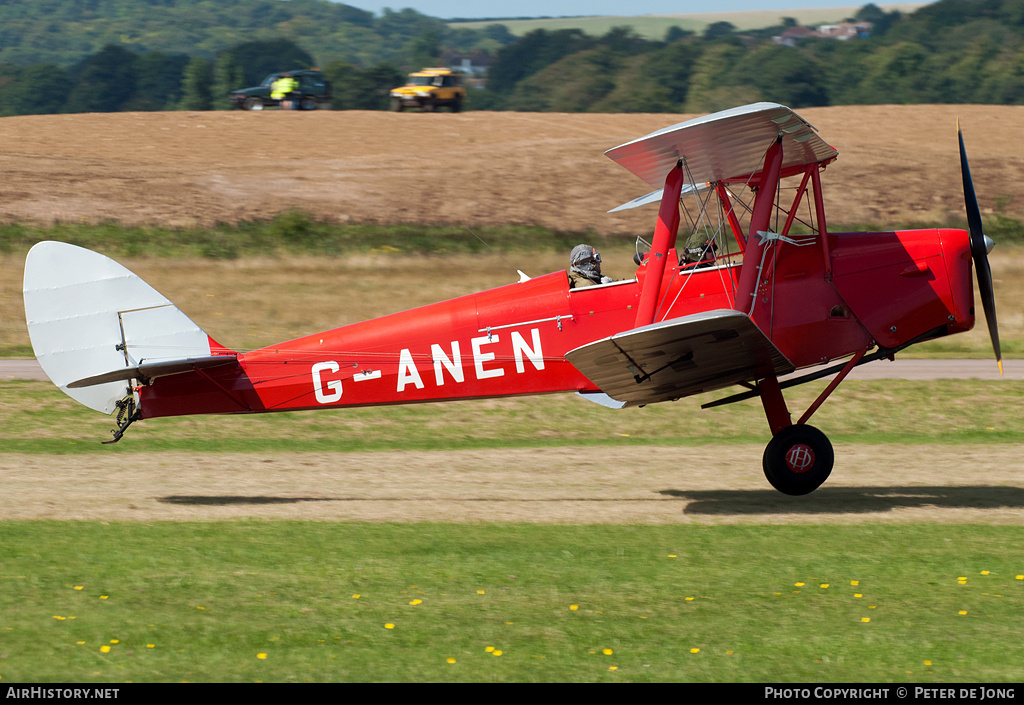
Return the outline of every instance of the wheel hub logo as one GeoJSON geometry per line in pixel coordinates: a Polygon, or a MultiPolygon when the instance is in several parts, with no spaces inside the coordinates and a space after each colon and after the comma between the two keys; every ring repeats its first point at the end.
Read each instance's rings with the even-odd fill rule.
{"type": "Polygon", "coordinates": [[[786,462],[790,470],[796,473],[803,473],[809,471],[815,463],[815,455],[812,448],[805,444],[798,444],[791,447],[786,455],[786,462]]]}

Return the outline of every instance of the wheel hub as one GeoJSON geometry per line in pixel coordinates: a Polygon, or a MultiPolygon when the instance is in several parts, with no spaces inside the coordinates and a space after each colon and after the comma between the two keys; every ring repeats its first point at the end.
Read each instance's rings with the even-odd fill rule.
{"type": "Polygon", "coordinates": [[[815,460],[815,454],[812,448],[808,444],[799,443],[792,446],[787,452],[785,456],[786,463],[788,467],[792,472],[800,474],[807,472],[814,466],[815,460]]]}

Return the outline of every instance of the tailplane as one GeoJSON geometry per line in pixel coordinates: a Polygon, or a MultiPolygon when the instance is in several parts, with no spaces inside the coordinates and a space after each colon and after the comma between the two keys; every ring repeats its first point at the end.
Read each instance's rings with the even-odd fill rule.
{"type": "Polygon", "coordinates": [[[119,411],[119,425],[126,408],[135,409],[131,380],[183,371],[235,356],[233,352],[220,346],[166,298],[133,273],[104,255],[70,244],[50,241],[37,243],[27,255],[23,289],[28,330],[35,355],[47,376],[66,394],[86,406],[109,415],[119,411]]]}

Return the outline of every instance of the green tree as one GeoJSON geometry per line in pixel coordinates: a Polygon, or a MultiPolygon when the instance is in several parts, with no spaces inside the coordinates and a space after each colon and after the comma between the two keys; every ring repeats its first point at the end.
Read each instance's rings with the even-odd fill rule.
{"type": "Polygon", "coordinates": [[[410,69],[415,70],[424,67],[434,66],[438,64],[438,59],[441,53],[440,33],[433,30],[428,30],[410,41],[405,51],[407,65],[410,69]]]}
{"type": "Polygon", "coordinates": [[[764,99],[782,103],[790,107],[800,107],[823,106],[828,104],[828,97],[820,78],[823,72],[815,60],[794,48],[771,45],[767,45],[750,52],[737,62],[735,71],[736,83],[756,89],[764,99]]]}
{"type": "Polygon", "coordinates": [[[664,42],[670,44],[694,35],[692,31],[682,29],[682,28],[676,25],[672,25],[665,33],[664,42]]]}
{"type": "Polygon", "coordinates": [[[705,29],[703,35],[705,39],[715,39],[727,36],[733,34],[737,28],[732,23],[725,21],[719,21],[709,24],[705,29]]]}
{"type": "Polygon", "coordinates": [[[922,70],[929,53],[921,45],[910,42],[902,42],[891,46],[885,46],[864,59],[865,74],[860,84],[859,102],[871,104],[900,103],[904,104],[919,102],[931,92],[928,90],[929,72],[922,70]]]}
{"type": "Polygon", "coordinates": [[[350,82],[345,92],[346,98],[345,108],[368,110],[388,110],[390,90],[395,87],[404,83],[405,75],[391,64],[382,63],[373,67],[357,72],[350,82]]]}
{"type": "Polygon", "coordinates": [[[616,73],[614,87],[610,92],[591,106],[591,112],[641,113],[673,112],[678,109],[678,102],[674,101],[667,86],[651,78],[645,71],[645,56],[641,55],[627,58],[623,69],[616,73]]]}
{"type": "Polygon", "coordinates": [[[186,67],[182,80],[182,96],[179,107],[183,110],[201,111],[213,109],[211,87],[212,77],[212,64],[201,57],[193,57],[186,67]]]}
{"type": "Polygon", "coordinates": [[[698,41],[678,41],[660,50],[646,55],[642,73],[644,77],[667,90],[669,100],[678,107],[683,105],[687,99],[692,74],[697,61],[702,54],[704,45],[698,41]]]}
{"type": "Polygon", "coordinates": [[[337,110],[354,109],[355,97],[353,90],[360,72],[355,66],[347,62],[335,61],[324,67],[323,73],[332,86],[332,107],[337,110]]]}
{"type": "Polygon", "coordinates": [[[686,100],[685,111],[695,113],[711,112],[758,100],[760,96],[756,89],[736,85],[730,74],[732,67],[744,54],[744,48],[729,43],[711,45],[701,54],[694,65],[686,100]]]}
{"type": "Polygon", "coordinates": [[[184,55],[168,55],[161,52],[149,52],[138,57],[136,64],[136,89],[131,100],[124,105],[125,110],[146,111],[169,110],[175,109],[181,98],[182,76],[190,58],[184,55]]]}
{"type": "Polygon", "coordinates": [[[821,74],[818,78],[831,105],[857,104],[861,101],[862,90],[861,85],[867,71],[864,62],[871,53],[872,46],[870,42],[860,40],[848,41],[821,40],[804,43],[799,49],[816,60],[821,68],[821,74]]]}
{"type": "Polygon", "coordinates": [[[516,41],[516,37],[508,29],[506,25],[502,24],[488,24],[482,31],[485,38],[495,41],[502,45],[510,44],[516,41]]]}
{"type": "Polygon", "coordinates": [[[226,51],[237,65],[241,67],[244,74],[244,83],[248,86],[256,86],[269,74],[288,70],[312,68],[315,64],[313,58],[310,54],[293,42],[286,38],[266,41],[253,41],[234,46],[226,51]]]}
{"type": "Polygon", "coordinates": [[[1019,104],[1024,103],[1024,52],[1018,51],[1007,51],[1003,52],[989,64],[989,69],[978,90],[977,96],[979,101],[992,104],[1019,104]]]}
{"type": "Polygon", "coordinates": [[[514,91],[518,82],[570,55],[596,45],[596,39],[576,29],[560,30],[551,32],[541,29],[527,33],[522,39],[499,50],[494,63],[488,73],[488,88],[498,94],[507,94],[514,91]]]}
{"type": "Polygon", "coordinates": [[[99,53],[86,59],[71,72],[71,77],[74,83],[64,109],[68,112],[114,112],[122,109],[135,93],[137,75],[135,65],[138,56],[118,45],[107,45],[99,53]]]}
{"type": "Polygon", "coordinates": [[[0,114],[7,115],[48,114],[59,112],[64,104],[72,84],[67,71],[53,64],[37,64],[18,71],[16,78],[0,90],[0,114]]]}
{"type": "Polygon", "coordinates": [[[541,70],[520,82],[508,101],[508,107],[513,110],[530,111],[579,112],[588,110],[615,89],[615,75],[620,67],[618,55],[605,46],[575,53],[541,70]]]}
{"type": "Polygon", "coordinates": [[[230,97],[231,91],[246,87],[243,69],[229,52],[221,52],[215,61],[213,67],[212,104],[214,109],[221,110],[227,110],[233,108],[230,97]]]}

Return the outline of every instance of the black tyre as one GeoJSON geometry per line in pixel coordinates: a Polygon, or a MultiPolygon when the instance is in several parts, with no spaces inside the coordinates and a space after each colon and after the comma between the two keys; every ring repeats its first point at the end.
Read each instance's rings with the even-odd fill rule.
{"type": "Polygon", "coordinates": [[[432,100],[428,99],[421,102],[421,108],[422,112],[436,112],[436,103],[432,100]]]}
{"type": "Polygon", "coordinates": [[[299,102],[299,110],[315,110],[319,107],[317,102],[314,98],[308,97],[303,97],[299,102]]]}
{"type": "Polygon", "coordinates": [[[263,102],[260,98],[256,97],[247,97],[243,103],[243,109],[252,111],[255,110],[263,110],[264,106],[263,102]]]}
{"type": "Polygon", "coordinates": [[[831,443],[823,433],[814,427],[801,424],[797,424],[786,428],[775,435],[766,447],[763,458],[763,467],[766,478],[773,487],[784,494],[795,496],[805,495],[817,489],[830,475],[834,462],[834,453],[831,443]]]}
{"type": "Polygon", "coordinates": [[[461,99],[455,98],[450,104],[450,109],[452,112],[457,113],[461,111],[462,107],[461,103],[461,99]]]}
{"type": "Polygon", "coordinates": [[[404,107],[401,99],[396,98],[392,98],[390,102],[390,107],[391,111],[398,112],[402,112],[404,107]]]}

